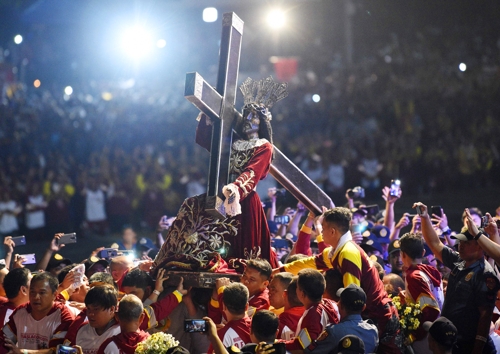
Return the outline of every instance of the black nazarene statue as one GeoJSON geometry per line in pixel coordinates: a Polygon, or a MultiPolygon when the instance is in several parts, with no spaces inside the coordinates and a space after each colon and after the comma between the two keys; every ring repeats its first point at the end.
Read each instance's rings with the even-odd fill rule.
{"type": "MultiPolygon", "coordinates": [[[[236,122],[235,130],[239,137],[232,145],[230,164],[230,183],[222,188],[225,198],[224,205],[228,218],[216,220],[205,211],[205,194],[188,198],[182,204],[175,220],[168,231],[163,245],[154,262],[154,268],[217,272],[244,271],[241,266],[245,259],[262,258],[269,260],[273,268],[278,266],[276,256],[271,248],[270,234],[261,201],[255,190],[258,182],[265,177],[269,171],[273,153],[270,107],[276,102],[287,96],[287,84],[276,83],[270,78],[258,81],[248,78],[240,88],[244,96],[244,105],[241,119],[236,122]]],[[[195,142],[209,150],[213,122],[206,115],[200,113],[195,142]]]]}

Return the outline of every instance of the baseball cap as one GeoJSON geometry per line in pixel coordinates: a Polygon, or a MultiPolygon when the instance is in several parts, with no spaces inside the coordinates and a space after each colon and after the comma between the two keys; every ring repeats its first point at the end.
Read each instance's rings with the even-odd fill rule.
{"type": "Polygon", "coordinates": [[[371,234],[370,236],[366,238],[364,236],[362,242],[360,246],[365,252],[370,251],[376,250],[380,252],[382,255],[383,251],[383,250],[375,235],[371,234]]]}
{"type": "Polygon", "coordinates": [[[351,354],[349,353],[364,354],[365,352],[365,348],[364,343],[362,339],[354,335],[346,335],[340,339],[338,346],[337,345],[338,354],[351,354]]]}
{"type": "Polygon", "coordinates": [[[362,288],[355,284],[349,284],[347,287],[339,289],[336,294],[340,299],[341,302],[352,311],[361,311],[366,303],[366,295],[362,288]]]}
{"type": "Polygon", "coordinates": [[[399,239],[396,239],[390,242],[392,243],[389,244],[388,253],[390,254],[394,252],[402,250],[401,249],[400,243],[399,239]]]}
{"type": "Polygon", "coordinates": [[[62,264],[70,265],[72,262],[70,259],[66,258],[64,258],[61,254],[57,253],[55,253],[50,260],[48,264],[47,269],[48,270],[55,268],[62,264]]]}
{"type": "Polygon", "coordinates": [[[423,327],[433,338],[436,342],[442,345],[447,347],[451,347],[455,344],[457,336],[457,329],[453,323],[445,317],[440,317],[433,322],[427,321],[423,323],[423,327]]]}
{"type": "Polygon", "coordinates": [[[462,228],[461,233],[454,235],[451,236],[451,238],[456,239],[462,241],[466,241],[473,240],[474,238],[474,236],[468,231],[467,227],[463,227],[465,228],[462,228]]]}
{"type": "Polygon", "coordinates": [[[97,264],[101,264],[104,268],[107,268],[109,264],[108,261],[99,258],[95,256],[91,256],[89,259],[85,260],[84,264],[85,266],[85,272],[89,271],[93,266],[97,264]]]}
{"type": "Polygon", "coordinates": [[[352,214],[359,214],[363,216],[366,216],[367,214],[367,210],[362,208],[352,208],[351,211],[352,214]]]}
{"type": "Polygon", "coordinates": [[[390,230],[386,226],[380,225],[375,225],[371,230],[372,233],[378,238],[378,242],[382,244],[386,244],[390,243],[390,230]]]}

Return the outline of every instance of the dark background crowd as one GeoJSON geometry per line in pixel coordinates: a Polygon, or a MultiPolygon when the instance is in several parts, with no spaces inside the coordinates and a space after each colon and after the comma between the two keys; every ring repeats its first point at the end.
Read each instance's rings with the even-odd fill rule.
{"type": "MultiPolygon", "coordinates": [[[[266,29],[257,9],[238,8],[247,26],[243,42],[240,82],[248,75],[257,78],[279,74],[266,54],[297,59],[298,69],[288,77],[290,96],[273,108],[274,143],[331,196],[336,204],[343,205],[345,190],[360,184],[367,190],[367,200],[379,200],[381,188],[395,178],[401,179],[405,195],[428,196],[439,195],[449,209],[454,209],[458,194],[465,193],[471,204],[492,210],[496,202],[485,201],[485,196],[498,189],[496,181],[499,174],[499,53],[498,22],[491,19],[498,7],[491,3],[478,9],[468,4],[458,6],[352,2],[343,5],[317,1],[306,8],[300,3],[289,12],[292,17],[302,11],[303,18],[296,19],[298,28],[284,30],[272,38],[274,45],[263,48],[272,39],[255,37],[266,29]],[[320,95],[320,102],[313,102],[312,94],[320,95]],[[341,34],[351,28],[351,39],[341,34]],[[466,63],[466,72],[459,69],[459,63],[466,63]],[[322,24],[309,22],[314,17],[322,24]]],[[[64,12],[75,9],[56,8],[50,19],[44,17],[52,3],[29,2],[16,6],[2,5],[4,15],[20,20],[12,29],[3,24],[0,61],[2,92],[0,110],[0,172],[2,201],[13,200],[20,208],[16,214],[20,232],[24,232],[27,196],[41,192],[45,203],[45,226],[51,231],[80,231],[86,220],[84,191],[92,184],[106,193],[106,215],[113,233],[119,232],[125,223],[153,231],[161,215],[174,215],[184,197],[204,191],[208,154],[193,142],[197,111],[183,97],[184,71],[199,70],[210,83],[215,80],[219,23],[201,34],[189,28],[200,19],[187,10],[185,23],[173,22],[180,28],[174,63],[182,63],[175,69],[160,61],[174,54],[157,57],[153,68],[110,70],[111,60],[98,67],[90,49],[71,44],[71,36],[82,37],[78,32],[88,13],[74,15],[75,24],[71,25],[64,12]],[[12,43],[14,30],[28,34],[19,47],[12,43]],[[73,94],[64,94],[65,84],[72,84],[73,94]],[[42,80],[39,88],[32,87],[35,78],[42,80]]],[[[105,13],[114,7],[102,6],[105,13]]],[[[291,197],[283,205],[294,203],[291,197]]]]}

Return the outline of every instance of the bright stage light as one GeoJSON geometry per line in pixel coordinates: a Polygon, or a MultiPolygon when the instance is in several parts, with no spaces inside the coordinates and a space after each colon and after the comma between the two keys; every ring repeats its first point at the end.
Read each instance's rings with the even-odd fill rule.
{"type": "Polygon", "coordinates": [[[41,81],[39,79],[35,79],[33,84],[35,88],[39,88],[41,85],[41,81]]]}
{"type": "Polygon", "coordinates": [[[142,27],[137,26],[126,30],[123,36],[121,44],[124,51],[131,57],[135,59],[139,59],[148,55],[151,50],[153,46],[153,42],[151,34],[142,27]]]}
{"type": "Polygon", "coordinates": [[[267,17],[267,21],[269,26],[273,28],[280,28],[284,26],[285,22],[285,15],[283,11],[276,9],[270,12],[267,17]]]}
{"type": "Polygon", "coordinates": [[[213,22],[217,21],[218,16],[218,12],[216,8],[212,7],[208,7],[203,10],[203,12],[202,17],[204,22],[213,22]]]}
{"type": "Polygon", "coordinates": [[[164,39],[159,39],[156,44],[157,47],[160,48],[164,48],[166,45],[166,40],[164,39]]]}
{"type": "Polygon", "coordinates": [[[19,44],[18,45],[22,43],[23,39],[23,37],[19,34],[15,36],[14,39],[15,44],[19,44]]]}
{"type": "Polygon", "coordinates": [[[465,63],[460,63],[459,66],[459,70],[463,72],[466,71],[467,67],[465,63]]]}
{"type": "Polygon", "coordinates": [[[73,93],[73,88],[70,86],[66,86],[64,90],[64,93],[69,96],[73,93]]]}
{"type": "Polygon", "coordinates": [[[313,102],[317,103],[320,102],[321,98],[320,95],[316,94],[315,94],[311,96],[313,97],[312,98],[313,102]]]}

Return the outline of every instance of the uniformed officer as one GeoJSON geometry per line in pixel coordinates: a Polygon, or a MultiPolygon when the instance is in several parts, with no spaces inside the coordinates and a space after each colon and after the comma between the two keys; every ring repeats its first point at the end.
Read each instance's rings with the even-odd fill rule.
{"type": "Polygon", "coordinates": [[[414,208],[419,208],[422,222],[422,232],[425,240],[438,260],[451,270],[446,294],[441,314],[455,324],[458,332],[457,343],[453,349],[453,353],[472,353],[476,354],[483,353],[496,353],[494,345],[489,335],[489,329],[499,283],[494,270],[484,257],[484,253],[474,236],[465,227],[459,235],[451,236],[459,241],[458,252],[446,246],[441,242],[432,225],[426,206],[420,202],[414,204],[414,208]]]}
{"type": "MultiPolygon", "coordinates": [[[[362,288],[355,284],[351,284],[345,288],[338,289],[337,295],[340,299],[338,303],[341,320],[339,324],[333,325],[329,325],[320,335],[317,339],[306,348],[304,352],[316,354],[331,353],[333,348],[340,348],[342,347],[342,342],[345,336],[350,335],[358,337],[364,345],[364,349],[363,353],[372,353],[376,352],[378,345],[378,331],[376,326],[369,321],[364,321],[361,316],[362,311],[366,308],[366,295],[362,288]]],[[[351,343],[355,344],[352,338],[351,342],[347,341],[343,344],[351,343]]],[[[343,347],[346,350],[351,346],[343,347]]],[[[333,354],[338,352],[333,349],[333,354]]]]}

